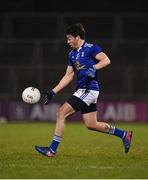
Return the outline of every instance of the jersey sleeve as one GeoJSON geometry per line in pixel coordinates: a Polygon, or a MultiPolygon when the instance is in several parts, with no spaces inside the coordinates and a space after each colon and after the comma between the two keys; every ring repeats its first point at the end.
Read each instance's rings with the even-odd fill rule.
{"type": "Polygon", "coordinates": [[[97,45],[93,45],[90,50],[90,52],[92,56],[93,57],[94,57],[101,52],[102,52],[102,48],[101,47],[97,45]]]}

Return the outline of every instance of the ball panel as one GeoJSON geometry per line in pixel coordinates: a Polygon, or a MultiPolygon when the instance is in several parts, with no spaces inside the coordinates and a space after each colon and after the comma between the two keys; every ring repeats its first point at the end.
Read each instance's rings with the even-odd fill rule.
{"type": "Polygon", "coordinates": [[[24,102],[31,104],[37,103],[40,99],[40,95],[41,97],[40,92],[37,88],[33,87],[29,87],[25,89],[22,93],[22,98],[24,102]]]}

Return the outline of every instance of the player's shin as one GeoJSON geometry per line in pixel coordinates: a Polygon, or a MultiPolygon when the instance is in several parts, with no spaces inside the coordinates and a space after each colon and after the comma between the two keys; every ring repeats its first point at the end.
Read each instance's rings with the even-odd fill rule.
{"type": "Polygon", "coordinates": [[[54,154],[55,154],[61,141],[63,132],[65,127],[65,123],[64,119],[58,119],[56,123],[55,134],[53,138],[52,142],[50,146],[50,151],[54,154]]]}
{"type": "Polygon", "coordinates": [[[116,127],[104,122],[97,122],[95,126],[92,126],[92,125],[88,128],[91,130],[99,131],[103,133],[107,133],[111,135],[114,135],[123,139],[126,135],[126,131],[124,131],[120,129],[116,128],[116,127]]]}

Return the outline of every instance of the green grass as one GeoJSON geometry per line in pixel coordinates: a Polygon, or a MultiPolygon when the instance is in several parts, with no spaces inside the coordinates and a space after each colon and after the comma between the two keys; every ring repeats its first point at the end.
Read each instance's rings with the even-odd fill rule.
{"type": "Polygon", "coordinates": [[[52,138],[54,130],[55,124],[49,123],[7,123],[3,124],[0,124],[0,178],[71,178],[87,178],[91,179],[96,178],[106,178],[148,178],[148,142],[147,138],[148,126],[147,124],[117,124],[118,128],[128,129],[132,129],[134,132],[131,151],[126,155],[124,154],[122,142],[119,138],[93,131],[87,130],[83,124],[76,123],[72,124],[68,123],[64,133],[64,137],[59,147],[56,157],[51,159],[41,155],[34,150],[34,145],[48,145],[52,138]]]}

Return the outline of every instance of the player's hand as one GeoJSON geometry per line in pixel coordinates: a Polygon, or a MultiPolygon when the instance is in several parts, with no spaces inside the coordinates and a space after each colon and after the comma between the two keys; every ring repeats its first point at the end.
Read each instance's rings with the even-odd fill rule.
{"type": "Polygon", "coordinates": [[[96,68],[97,67],[93,66],[89,68],[88,69],[86,72],[87,76],[93,78],[95,77],[96,68]]]}
{"type": "Polygon", "coordinates": [[[57,94],[52,90],[47,90],[49,91],[42,92],[41,97],[41,98],[40,102],[45,105],[49,104],[50,100],[57,94]]]}

